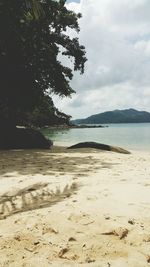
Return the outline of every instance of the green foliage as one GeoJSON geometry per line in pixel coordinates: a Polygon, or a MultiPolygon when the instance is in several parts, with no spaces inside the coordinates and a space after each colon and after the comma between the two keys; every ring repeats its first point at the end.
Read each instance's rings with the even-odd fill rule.
{"type": "Polygon", "coordinates": [[[47,95],[45,95],[41,98],[39,106],[35,107],[33,111],[31,112],[27,112],[18,123],[21,125],[31,126],[38,127],[42,127],[48,125],[62,125],[64,124],[69,125],[71,116],[65,114],[61,112],[55,107],[53,102],[51,98],[47,95]]]}
{"type": "Polygon", "coordinates": [[[23,117],[23,114],[32,110],[39,106],[46,92],[57,94],[61,96],[69,96],[74,92],[70,85],[70,81],[73,76],[73,70],[63,65],[59,59],[59,55],[66,56],[73,59],[74,63],[74,70],[84,73],[84,65],[86,60],[84,46],[80,45],[77,38],[71,39],[67,34],[68,28],[72,29],[79,33],[78,19],[82,16],[66,9],[64,0],[55,1],[53,0],[0,0],[0,73],[1,77],[0,82],[0,122],[5,121],[6,117],[10,120],[16,123],[23,117]]]}

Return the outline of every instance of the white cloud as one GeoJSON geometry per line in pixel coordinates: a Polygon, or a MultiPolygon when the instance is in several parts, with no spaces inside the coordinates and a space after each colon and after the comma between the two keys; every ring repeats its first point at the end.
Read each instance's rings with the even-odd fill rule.
{"type": "Polygon", "coordinates": [[[150,59],[150,40],[146,41],[145,40],[141,40],[135,43],[135,49],[140,53],[143,55],[144,54],[147,58],[148,60],[148,56],[150,59]]]}
{"type": "Polygon", "coordinates": [[[149,97],[150,85],[150,0],[81,0],[81,3],[68,3],[68,8],[83,14],[83,17],[80,21],[80,41],[86,48],[88,61],[85,68],[85,74],[81,77],[77,72],[71,84],[78,94],[71,99],[57,100],[58,105],[64,112],[69,113],[74,117],[85,117],[92,114],[111,109],[132,107],[150,111],[150,101],[149,97]]]}

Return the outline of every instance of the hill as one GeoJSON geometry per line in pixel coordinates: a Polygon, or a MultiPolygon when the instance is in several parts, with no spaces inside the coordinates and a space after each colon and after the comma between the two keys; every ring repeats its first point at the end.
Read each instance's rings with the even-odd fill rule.
{"type": "Polygon", "coordinates": [[[127,109],[125,110],[118,110],[110,111],[93,115],[84,119],[81,119],[73,120],[72,123],[77,124],[94,124],[113,123],[139,123],[150,122],[150,113],[145,111],[140,111],[133,109],[127,109]]]}

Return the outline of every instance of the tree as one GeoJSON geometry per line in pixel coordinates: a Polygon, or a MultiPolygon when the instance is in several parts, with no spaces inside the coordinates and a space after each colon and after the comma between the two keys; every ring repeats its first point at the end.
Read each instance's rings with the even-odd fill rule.
{"type": "Polygon", "coordinates": [[[53,102],[51,98],[47,95],[44,95],[41,99],[39,106],[36,106],[33,110],[32,112],[28,112],[24,114],[24,115],[19,122],[20,125],[24,125],[28,127],[34,127],[32,126],[39,127],[47,126],[52,125],[50,126],[59,125],[70,125],[70,122],[71,116],[65,114],[61,112],[55,107],[53,102]]]}
{"type": "Polygon", "coordinates": [[[67,10],[65,4],[66,0],[53,1],[55,0],[0,0],[0,73],[1,77],[0,82],[0,121],[1,125],[11,124],[16,125],[19,120],[24,117],[25,113],[40,105],[42,99],[47,91],[63,96],[69,96],[74,92],[70,85],[70,81],[73,76],[73,70],[63,65],[59,59],[59,53],[73,59],[74,71],[84,72],[84,65],[86,61],[84,46],[80,45],[77,38],[71,39],[67,34],[67,29],[69,28],[79,32],[78,20],[82,14],[76,14],[72,11],[67,10]]]}

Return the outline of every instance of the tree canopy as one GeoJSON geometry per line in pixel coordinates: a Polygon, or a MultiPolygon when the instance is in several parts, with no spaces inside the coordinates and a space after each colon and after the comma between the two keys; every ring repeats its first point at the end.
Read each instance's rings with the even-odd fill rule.
{"type": "Polygon", "coordinates": [[[19,125],[30,126],[41,127],[48,126],[61,125],[65,124],[66,125],[70,125],[70,122],[71,116],[67,115],[66,114],[61,112],[55,107],[53,102],[51,98],[47,95],[43,95],[45,96],[42,98],[41,97],[41,101],[38,106],[35,107],[32,112],[27,112],[21,117],[19,121],[18,120],[19,125]]]}
{"type": "Polygon", "coordinates": [[[74,92],[70,85],[70,81],[73,76],[73,71],[77,71],[84,72],[84,65],[86,61],[84,46],[80,45],[78,38],[71,38],[67,33],[69,28],[79,33],[79,27],[78,20],[82,14],[76,14],[72,11],[68,10],[65,5],[66,0],[53,1],[55,0],[0,0],[0,73],[1,77],[0,82],[0,123],[10,122],[17,123],[22,118],[24,118],[24,114],[44,104],[44,100],[48,105],[48,97],[50,103],[50,97],[45,96],[46,92],[57,94],[60,96],[69,96],[74,92]],[[64,66],[60,60],[60,54],[73,60],[74,69],[64,66]]]}

